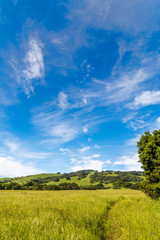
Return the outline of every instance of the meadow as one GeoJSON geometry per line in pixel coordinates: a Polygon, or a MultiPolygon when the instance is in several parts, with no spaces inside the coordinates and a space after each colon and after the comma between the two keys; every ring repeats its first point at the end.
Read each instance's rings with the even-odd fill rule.
{"type": "Polygon", "coordinates": [[[0,239],[3,240],[73,240],[104,240],[108,239],[116,240],[121,239],[125,240],[156,239],[160,239],[160,231],[159,227],[160,219],[160,201],[152,200],[145,196],[141,191],[126,189],[109,189],[107,190],[103,190],[89,191],[85,190],[77,191],[17,191],[0,191],[0,239]]]}

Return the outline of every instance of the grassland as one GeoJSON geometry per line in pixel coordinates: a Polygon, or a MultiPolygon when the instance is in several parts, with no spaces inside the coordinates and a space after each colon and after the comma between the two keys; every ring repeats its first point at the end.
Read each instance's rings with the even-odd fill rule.
{"type": "Polygon", "coordinates": [[[116,240],[121,239],[125,240],[154,239],[160,239],[160,231],[159,227],[160,217],[160,201],[151,200],[142,193],[142,192],[134,190],[126,190],[122,189],[116,190],[111,189],[107,190],[85,191],[16,191],[0,191],[0,240],[40,240],[44,239],[51,240],[103,240],[108,239],[116,240]]]}

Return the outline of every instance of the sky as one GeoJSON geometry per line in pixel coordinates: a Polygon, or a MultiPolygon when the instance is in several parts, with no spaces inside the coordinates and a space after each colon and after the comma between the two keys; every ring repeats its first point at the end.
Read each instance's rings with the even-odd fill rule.
{"type": "Polygon", "coordinates": [[[160,128],[160,13],[160,0],[154,0],[64,0],[26,0],[0,0],[0,7],[0,177],[14,177],[49,172],[70,172],[84,169],[103,170],[120,170],[124,171],[141,170],[141,166],[138,161],[138,157],[136,144],[142,134],[146,131],[152,131],[160,128]]]}

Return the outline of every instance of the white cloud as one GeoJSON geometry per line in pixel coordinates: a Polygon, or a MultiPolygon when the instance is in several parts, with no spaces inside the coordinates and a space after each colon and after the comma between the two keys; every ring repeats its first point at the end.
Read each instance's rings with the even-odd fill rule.
{"type": "Polygon", "coordinates": [[[158,0],[153,0],[153,2],[146,0],[142,0],[139,2],[138,0],[125,2],[127,1],[125,0],[114,1],[110,0],[82,0],[80,4],[75,3],[71,1],[70,7],[70,11],[68,15],[68,19],[73,21],[74,26],[77,21],[79,24],[78,28],[84,30],[88,27],[99,28],[109,30],[118,30],[133,33],[131,34],[136,34],[139,32],[152,31],[152,32],[158,29],[158,10],[160,5],[158,0]],[[150,11],[150,14],[147,12],[150,11]]]}
{"type": "MultiPolygon", "coordinates": [[[[75,1],[70,1],[67,5],[67,11],[66,17],[68,21],[67,27],[62,30],[58,32],[54,32],[50,33],[51,42],[53,45],[58,57],[57,58],[53,57],[53,63],[61,72],[66,74],[66,71],[71,68],[76,68],[73,62],[73,56],[77,50],[83,46],[90,47],[90,44],[88,34],[88,29],[102,29],[112,31],[128,33],[133,37],[137,36],[137,33],[154,32],[159,30],[159,24],[158,11],[160,4],[158,0],[153,0],[153,3],[149,0],[145,0],[137,1],[139,0],[131,1],[121,0],[117,1],[109,0],[83,0],[79,2],[75,1]]],[[[88,77],[88,72],[85,77],[88,77]]],[[[86,63],[86,60],[82,63],[86,63]]],[[[136,40],[137,43],[137,37],[136,40]]]]}
{"type": "Polygon", "coordinates": [[[72,151],[68,148],[61,148],[58,150],[64,154],[72,154],[72,151]]]}
{"type": "Polygon", "coordinates": [[[134,119],[137,114],[136,112],[133,112],[126,115],[126,116],[122,118],[122,122],[125,123],[129,122],[129,121],[134,119]]]}
{"type": "Polygon", "coordinates": [[[159,131],[160,127],[160,117],[159,117],[155,119],[155,121],[150,124],[149,132],[150,131],[151,132],[158,129],[159,131]]]}
{"type": "Polygon", "coordinates": [[[87,127],[83,127],[83,132],[86,133],[88,132],[88,128],[87,127]]]}
{"type": "Polygon", "coordinates": [[[139,134],[137,134],[136,137],[132,138],[127,140],[127,145],[136,146],[138,141],[140,140],[141,135],[139,134]]]}
{"type": "Polygon", "coordinates": [[[80,104],[79,99],[72,97],[70,104],[68,104],[67,97],[65,93],[61,91],[57,98],[52,100],[53,101],[46,102],[41,106],[36,109],[34,109],[33,114],[32,122],[44,135],[46,138],[48,135],[48,139],[47,139],[42,142],[59,143],[63,143],[68,142],[74,139],[83,133],[87,133],[90,126],[93,130],[93,126],[98,124],[103,120],[99,120],[99,116],[95,116],[93,112],[92,114],[87,108],[80,104]]]}
{"type": "MultiPolygon", "coordinates": [[[[24,141],[19,139],[10,133],[3,131],[5,132],[0,132],[0,146],[1,144],[0,151],[0,155],[1,161],[6,159],[6,164],[10,164],[16,167],[12,170],[16,171],[15,170],[17,165],[18,169],[17,171],[23,170],[22,171],[21,175],[25,173],[25,166],[26,168],[26,172],[32,171],[32,169],[35,173],[40,171],[34,167],[34,166],[33,162],[36,160],[43,159],[47,159],[50,155],[51,154],[47,152],[43,152],[37,151],[39,152],[33,151],[32,152],[31,146],[29,150],[26,146],[27,145],[24,141]],[[29,164],[25,163],[24,164],[24,160],[26,162],[30,162],[29,164]]],[[[8,176],[6,171],[4,175],[8,176]]],[[[10,168],[9,167],[9,172],[11,172],[10,168]]],[[[0,165],[0,167],[0,168],[5,169],[1,167],[0,165]]]]}
{"type": "Polygon", "coordinates": [[[100,156],[100,154],[94,154],[90,156],[85,156],[81,157],[83,161],[84,159],[84,161],[91,160],[97,158],[101,157],[100,156]]]}
{"type": "Polygon", "coordinates": [[[85,152],[91,148],[88,146],[86,147],[84,147],[80,149],[77,150],[81,153],[85,152]]]}
{"type": "Polygon", "coordinates": [[[32,84],[32,80],[35,79],[41,79],[44,75],[44,66],[42,50],[43,45],[42,42],[35,38],[30,37],[28,45],[28,50],[24,59],[23,58],[24,64],[24,68],[22,71],[22,75],[24,79],[24,85],[25,91],[27,95],[31,95],[30,94],[31,91],[33,94],[34,90],[32,84]]]}
{"type": "Polygon", "coordinates": [[[95,143],[94,148],[98,149],[102,148],[98,145],[96,144],[95,143]]]}
{"type": "Polygon", "coordinates": [[[102,161],[99,159],[98,159],[100,156],[100,154],[92,154],[94,155],[86,156],[78,156],[77,154],[77,158],[71,159],[71,160],[74,165],[71,169],[73,170],[71,171],[75,171],[87,169],[91,169],[95,170],[102,171],[103,166],[105,166],[107,162],[106,161],[102,161]]]}
{"type": "Polygon", "coordinates": [[[64,116],[64,111],[58,109],[56,110],[52,110],[48,112],[48,108],[49,110],[52,105],[50,102],[44,110],[43,107],[38,109],[33,117],[32,121],[35,126],[41,131],[46,139],[44,142],[53,144],[58,143],[63,143],[68,142],[76,138],[80,132],[80,129],[79,122],[75,121],[76,120],[72,117],[68,116],[67,113],[64,116]]]}
{"type": "Polygon", "coordinates": [[[12,153],[16,151],[16,149],[17,151],[19,147],[19,143],[14,142],[10,140],[7,140],[3,143],[7,146],[5,147],[8,147],[10,153],[12,153]]]}
{"type": "Polygon", "coordinates": [[[72,163],[75,163],[76,161],[76,159],[74,158],[72,158],[70,159],[72,163]]]}
{"type": "Polygon", "coordinates": [[[25,92],[25,93],[28,97],[34,93],[34,86],[37,84],[43,83],[44,71],[44,63],[42,50],[43,46],[43,43],[39,40],[37,36],[33,36],[36,34],[32,34],[32,36],[30,36],[28,40],[22,41],[21,41],[19,49],[12,49],[12,53],[10,53],[10,57],[8,61],[7,59],[7,64],[9,64],[12,69],[12,70],[9,74],[12,81],[9,85],[11,89],[10,90],[14,95],[15,96],[19,93],[19,89],[20,89],[25,92]]]}
{"type": "Polygon", "coordinates": [[[156,120],[156,122],[160,127],[160,118],[159,116],[156,120]]]}
{"type": "MultiPolygon", "coordinates": [[[[12,90],[11,91],[8,89],[3,88],[5,87],[0,86],[0,105],[8,106],[11,105],[18,103],[18,99],[17,98],[12,90]]],[[[2,113],[2,110],[1,111],[2,113]]]]}
{"type": "Polygon", "coordinates": [[[10,156],[6,156],[4,157],[0,157],[0,176],[3,177],[11,177],[24,176],[33,174],[37,174],[41,172],[40,171],[34,168],[35,167],[31,164],[27,164],[14,160],[16,159],[10,156]]]}
{"type": "Polygon", "coordinates": [[[76,128],[72,126],[69,122],[63,122],[65,123],[58,124],[54,126],[51,126],[50,131],[50,136],[58,138],[61,142],[67,142],[72,140],[77,136],[77,132],[78,132],[76,128]]]}
{"type": "Polygon", "coordinates": [[[129,124],[131,128],[133,128],[136,132],[138,129],[142,129],[148,126],[149,126],[150,123],[145,121],[141,119],[135,119],[135,120],[130,122],[129,124]]]}
{"type": "Polygon", "coordinates": [[[90,169],[94,170],[101,171],[104,169],[102,168],[107,166],[105,165],[111,164],[111,161],[109,160],[103,161],[99,159],[96,159],[100,157],[100,154],[94,154],[90,156],[84,156],[79,158],[78,160],[74,158],[75,159],[71,159],[72,163],[74,163],[74,165],[76,165],[71,168],[73,172],[74,171],[85,170],[90,169]]]}
{"type": "Polygon", "coordinates": [[[133,104],[136,107],[140,107],[150,105],[156,104],[160,104],[160,91],[144,91],[143,93],[135,97],[133,104]]]}
{"type": "Polygon", "coordinates": [[[45,171],[37,168],[35,164],[40,163],[41,160],[47,160],[51,157],[52,153],[50,152],[34,151],[34,150],[37,146],[37,144],[34,140],[34,145],[33,142],[28,142],[22,139],[20,139],[14,135],[9,132],[5,131],[1,132],[0,133],[0,177],[12,177],[21,176],[40,173],[45,171]]]}
{"type": "Polygon", "coordinates": [[[88,103],[83,106],[83,107],[90,110],[90,112],[97,107],[111,105],[127,101],[132,98],[135,93],[135,92],[139,91],[140,85],[144,82],[150,79],[150,78],[152,74],[149,70],[147,70],[148,65],[147,67],[136,69],[134,69],[126,71],[121,70],[121,71],[114,70],[111,77],[102,81],[94,78],[93,77],[92,81],[87,89],[77,89],[77,91],[76,92],[74,88],[74,91],[70,93],[70,94],[75,101],[82,102],[85,98],[85,103],[88,103]]]}
{"type": "Polygon", "coordinates": [[[125,168],[122,170],[131,171],[142,171],[141,166],[142,165],[138,162],[139,158],[138,159],[138,154],[134,154],[136,155],[128,156],[124,156],[120,157],[120,160],[115,162],[114,161],[114,165],[119,166],[117,165],[121,165],[123,166],[124,164],[125,168]]]}
{"type": "Polygon", "coordinates": [[[38,159],[36,160],[41,159],[47,159],[50,155],[50,153],[44,152],[35,152],[25,151],[25,150],[21,152],[21,157],[22,155],[25,156],[25,159],[38,159]]]}
{"type": "Polygon", "coordinates": [[[127,124],[128,127],[132,128],[136,131],[140,129],[144,129],[149,127],[151,125],[151,121],[150,117],[151,113],[149,112],[145,114],[141,115],[143,114],[138,114],[138,112],[134,113],[132,113],[128,115],[122,119],[122,122],[127,124]]]}
{"type": "Polygon", "coordinates": [[[67,94],[63,93],[65,92],[60,92],[58,96],[59,106],[60,108],[64,110],[68,108],[69,106],[69,104],[67,100],[67,94]]]}
{"type": "Polygon", "coordinates": [[[71,168],[73,172],[74,171],[85,170],[89,169],[93,170],[102,171],[102,170],[104,163],[102,161],[98,160],[89,160],[87,161],[82,163],[71,168]]]}
{"type": "Polygon", "coordinates": [[[128,100],[131,96],[132,93],[136,91],[139,84],[145,81],[149,78],[149,74],[147,73],[145,69],[141,68],[140,69],[131,71],[126,73],[122,72],[121,75],[118,80],[113,83],[106,83],[106,92],[108,92],[109,93],[106,100],[107,100],[108,103],[114,103],[123,101],[128,100]]]}
{"type": "Polygon", "coordinates": [[[24,61],[26,65],[26,69],[22,71],[26,79],[39,78],[41,78],[43,74],[44,68],[43,57],[42,50],[41,50],[43,45],[40,41],[34,38],[30,38],[29,41],[28,45],[29,49],[24,59],[24,61]]]}
{"type": "Polygon", "coordinates": [[[107,160],[103,163],[107,164],[111,164],[111,161],[109,160],[107,160]]]}

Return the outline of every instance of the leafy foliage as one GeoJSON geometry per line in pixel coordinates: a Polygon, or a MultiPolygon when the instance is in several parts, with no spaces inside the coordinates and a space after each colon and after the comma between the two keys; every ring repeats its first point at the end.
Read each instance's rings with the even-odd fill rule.
{"type": "Polygon", "coordinates": [[[120,182],[124,183],[129,182],[139,183],[142,182],[142,177],[143,173],[141,172],[122,172],[118,171],[114,173],[117,175],[111,175],[110,172],[106,171],[102,171],[104,172],[94,172],[94,174],[90,175],[90,182],[92,183],[97,182],[109,184],[107,183],[115,183],[120,182]]]}
{"type": "Polygon", "coordinates": [[[142,185],[142,188],[144,192],[148,195],[153,198],[157,198],[160,197],[160,129],[159,131],[155,130],[151,135],[148,131],[143,134],[137,144],[140,162],[142,163],[142,168],[144,169],[144,173],[146,178],[142,185]]]}

